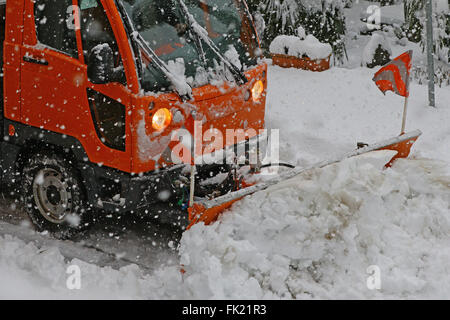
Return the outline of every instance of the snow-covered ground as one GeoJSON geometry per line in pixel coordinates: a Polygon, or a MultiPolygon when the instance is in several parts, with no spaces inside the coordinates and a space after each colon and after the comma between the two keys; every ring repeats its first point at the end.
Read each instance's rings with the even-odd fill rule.
{"type": "MultiPolygon", "coordinates": [[[[112,268],[82,261],[83,255],[64,255],[64,248],[53,244],[19,239],[20,235],[0,235],[0,298],[103,298],[114,299],[231,298],[235,299],[262,298],[450,298],[450,126],[450,88],[437,89],[438,109],[427,108],[426,87],[412,84],[408,129],[421,129],[424,133],[414,148],[411,159],[398,161],[392,169],[382,170],[385,152],[376,153],[310,172],[276,187],[246,198],[221,217],[219,222],[208,227],[199,224],[184,234],[179,245],[179,261],[148,271],[134,265],[112,268]],[[69,290],[65,284],[69,276],[66,272],[70,265],[79,265],[81,272],[81,290],[69,290]],[[381,290],[369,290],[366,284],[369,276],[367,270],[372,265],[380,269],[381,290]],[[184,266],[185,274],[180,273],[180,265],[184,266]]],[[[270,85],[268,118],[270,127],[281,129],[281,158],[302,166],[354,149],[357,141],[372,142],[398,135],[401,123],[402,98],[391,94],[383,97],[371,80],[374,71],[363,68],[350,69],[336,68],[320,73],[270,67],[269,74],[270,85]]]]}
{"type": "MultiPolygon", "coordinates": [[[[287,70],[272,66],[270,73],[271,90],[268,103],[270,128],[281,128],[281,154],[286,160],[294,161],[303,166],[352,150],[359,141],[371,143],[398,135],[401,129],[404,98],[389,92],[384,97],[372,80],[376,69],[358,68],[354,69],[334,68],[322,73],[313,73],[301,70],[287,70]]],[[[436,92],[437,109],[428,107],[427,86],[411,83],[408,120],[406,129],[410,131],[420,128],[424,133],[413,151],[413,156],[450,161],[450,87],[438,88],[436,92]]]]}

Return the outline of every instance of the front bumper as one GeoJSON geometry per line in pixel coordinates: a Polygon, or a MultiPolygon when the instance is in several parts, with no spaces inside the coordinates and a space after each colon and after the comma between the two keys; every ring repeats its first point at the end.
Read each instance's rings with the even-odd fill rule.
{"type": "MultiPolygon", "coordinates": [[[[171,203],[176,202],[181,199],[188,191],[186,182],[188,165],[180,164],[164,170],[161,170],[137,176],[98,166],[92,168],[94,172],[89,174],[91,178],[95,174],[98,187],[93,191],[98,197],[91,200],[93,205],[108,212],[115,212],[120,213],[136,211],[139,212],[147,210],[147,213],[153,213],[153,208],[162,203],[171,203]]],[[[264,154],[267,147],[267,135],[264,131],[264,133],[242,142],[224,149],[222,162],[210,164],[197,165],[197,172],[201,172],[202,168],[209,169],[211,165],[230,165],[230,159],[236,158],[239,165],[256,165],[260,162],[261,154],[264,154]]]]}

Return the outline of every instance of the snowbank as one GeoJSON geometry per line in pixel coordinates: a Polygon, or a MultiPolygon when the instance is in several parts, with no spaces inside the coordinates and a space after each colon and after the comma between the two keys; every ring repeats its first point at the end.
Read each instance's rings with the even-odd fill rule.
{"type": "MultiPolygon", "coordinates": [[[[270,128],[280,129],[280,154],[283,160],[305,167],[320,161],[353,150],[358,142],[374,143],[399,134],[401,127],[404,98],[389,92],[384,96],[372,81],[375,70],[364,68],[350,69],[334,68],[317,74],[302,70],[271,67],[268,80],[270,84],[267,107],[269,111],[268,122],[270,128]]],[[[427,86],[411,83],[407,124],[407,131],[419,129],[424,133],[414,146],[412,156],[418,158],[428,158],[450,162],[450,133],[448,124],[450,120],[450,87],[436,88],[437,109],[428,107],[427,86]]]]}
{"type": "Polygon", "coordinates": [[[355,158],[292,180],[281,185],[243,200],[234,207],[232,214],[225,214],[220,222],[210,227],[196,226],[183,237],[181,249],[182,261],[187,271],[183,285],[189,297],[218,299],[303,298],[351,299],[368,298],[450,298],[450,286],[444,284],[450,281],[449,267],[450,255],[448,248],[450,237],[450,174],[442,163],[428,161],[399,161],[393,169],[382,171],[383,155],[373,154],[368,162],[355,158]],[[366,284],[369,276],[366,272],[367,268],[374,265],[380,268],[382,286],[381,290],[370,291],[366,284]]]}
{"type": "Polygon", "coordinates": [[[177,267],[165,267],[151,275],[144,275],[136,265],[116,270],[98,267],[75,259],[68,263],[56,248],[39,248],[8,236],[0,239],[0,298],[36,298],[59,299],[63,298],[150,299],[264,299],[321,298],[450,298],[450,260],[450,172],[445,164],[433,161],[401,160],[390,170],[381,170],[386,158],[386,152],[378,152],[315,171],[249,197],[238,203],[213,226],[198,225],[184,234],[180,247],[181,262],[186,272],[183,276],[177,267]],[[81,270],[82,290],[67,290],[67,267],[76,264],[81,270]],[[369,266],[377,266],[381,273],[381,290],[369,290],[366,284],[369,276],[366,272],[369,266]]]}
{"type": "Polygon", "coordinates": [[[329,57],[332,52],[332,47],[328,44],[321,43],[318,39],[311,35],[306,36],[305,40],[301,40],[299,37],[293,36],[288,36],[282,35],[276,37],[271,44],[269,49],[272,54],[285,54],[301,58],[306,55],[308,57],[313,60],[320,59],[325,59],[329,57]]]}

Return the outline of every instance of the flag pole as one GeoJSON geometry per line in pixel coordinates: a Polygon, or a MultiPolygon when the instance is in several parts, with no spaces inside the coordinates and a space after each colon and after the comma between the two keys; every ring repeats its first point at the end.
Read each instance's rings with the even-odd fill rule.
{"type": "Polygon", "coordinates": [[[189,202],[188,206],[193,208],[194,202],[195,191],[196,177],[195,179],[196,171],[196,164],[195,160],[196,152],[196,137],[197,129],[195,123],[195,118],[194,120],[193,141],[193,148],[191,154],[191,162],[190,181],[190,185],[189,202]]]}
{"type": "Polygon", "coordinates": [[[403,117],[402,124],[402,128],[401,135],[405,134],[406,128],[407,113],[408,109],[408,96],[406,96],[405,99],[404,106],[403,117]]]}
{"type": "Polygon", "coordinates": [[[410,75],[412,63],[412,59],[413,53],[411,49],[409,52],[411,64],[408,67],[406,79],[406,90],[404,106],[403,114],[402,125],[401,135],[404,135],[406,131],[406,124],[408,111],[408,107],[410,91],[410,75]]]}
{"type": "Polygon", "coordinates": [[[434,70],[433,44],[433,16],[432,11],[433,9],[432,0],[426,0],[426,43],[427,55],[428,81],[428,85],[429,105],[432,107],[436,107],[435,96],[434,70]]]}

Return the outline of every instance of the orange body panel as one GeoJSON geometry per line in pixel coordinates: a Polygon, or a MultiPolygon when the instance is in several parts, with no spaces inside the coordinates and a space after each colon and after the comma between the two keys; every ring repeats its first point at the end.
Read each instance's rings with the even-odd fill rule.
{"type": "Polygon", "coordinates": [[[410,155],[411,149],[415,142],[417,141],[418,137],[396,144],[387,147],[382,149],[383,150],[389,150],[396,151],[398,152],[396,156],[385,166],[390,168],[397,159],[406,158],[410,155]]]}
{"type": "Polygon", "coordinates": [[[4,64],[4,117],[16,121],[20,121],[20,100],[21,102],[20,70],[22,58],[20,51],[20,46],[22,42],[23,32],[24,10],[24,0],[20,1],[9,1],[7,5],[6,14],[6,26],[7,24],[4,46],[4,54],[3,58],[4,64]]]}
{"type": "Polygon", "coordinates": [[[205,225],[209,225],[217,220],[220,214],[231,207],[235,203],[242,199],[237,199],[223,204],[219,206],[208,209],[206,209],[203,205],[195,203],[193,206],[188,209],[189,213],[189,219],[190,223],[187,229],[189,229],[196,224],[200,223],[204,223],[205,225]]]}
{"type": "Polygon", "coordinates": [[[272,54],[273,64],[286,68],[294,68],[307,70],[319,72],[327,70],[330,68],[330,57],[324,59],[312,60],[308,57],[300,58],[293,56],[277,54],[272,54]]]}

